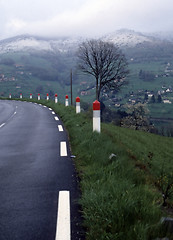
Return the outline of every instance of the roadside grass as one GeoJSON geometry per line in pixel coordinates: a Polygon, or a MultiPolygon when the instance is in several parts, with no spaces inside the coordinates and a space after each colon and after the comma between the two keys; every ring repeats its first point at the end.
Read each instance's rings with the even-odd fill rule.
{"type": "Polygon", "coordinates": [[[92,133],[92,119],[85,113],[75,114],[75,107],[65,107],[60,104],[55,104],[54,102],[42,100],[41,101],[31,100],[41,103],[50,107],[57,113],[62,120],[69,134],[72,152],[76,156],[75,161],[76,168],[80,179],[81,195],[80,203],[82,207],[82,212],[84,219],[84,226],[86,229],[86,240],[132,240],[143,240],[154,239],[165,236],[161,229],[160,218],[168,215],[161,207],[163,202],[162,193],[159,187],[158,181],[163,171],[167,174],[173,171],[172,160],[173,152],[173,139],[143,132],[122,128],[109,124],[102,124],[102,134],[92,133]]]}

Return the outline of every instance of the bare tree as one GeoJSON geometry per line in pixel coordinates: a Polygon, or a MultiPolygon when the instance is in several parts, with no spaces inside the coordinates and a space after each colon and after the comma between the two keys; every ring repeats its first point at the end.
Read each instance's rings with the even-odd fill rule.
{"type": "Polygon", "coordinates": [[[99,40],[90,40],[85,42],[84,42],[79,46],[78,55],[79,62],[78,66],[81,71],[87,74],[94,76],[96,81],[96,99],[99,100],[101,91],[104,89],[115,90],[119,90],[121,86],[127,83],[126,79],[125,79],[129,71],[128,71],[127,67],[128,65],[125,57],[122,53],[120,49],[113,44],[108,42],[106,42],[99,40]]]}

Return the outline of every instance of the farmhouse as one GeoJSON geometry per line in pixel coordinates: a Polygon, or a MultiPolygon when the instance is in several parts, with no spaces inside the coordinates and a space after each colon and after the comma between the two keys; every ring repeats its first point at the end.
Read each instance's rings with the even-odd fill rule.
{"type": "Polygon", "coordinates": [[[164,102],[163,103],[171,104],[172,102],[170,100],[166,99],[162,101],[164,102]]]}

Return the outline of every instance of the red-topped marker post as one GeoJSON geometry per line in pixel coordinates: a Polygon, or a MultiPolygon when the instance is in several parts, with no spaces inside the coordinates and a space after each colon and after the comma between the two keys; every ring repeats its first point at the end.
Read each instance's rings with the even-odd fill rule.
{"type": "Polygon", "coordinates": [[[80,97],[76,97],[76,113],[80,113],[80,97]]]}
{"type": "Polygon", "coordinates": [[[59,95],[55,94],[55,103],[59,102],[58,101],[58,96],[59,95]]]}
{"type": "Polygon", "coordinates": [[[32,94],[30,94],[30,99],[32,99],[32,94]]]}
{"type": "Polygon", "coordinates": [[[47,97],[46,98],[48,102],[49,99],[49,94],[47,92],[47,97]]]}
{"type": "Polygon", "coordinates": [[[11,97],[11,92],[9,95],[10,100],[12,96],[11,97]]]}
{"type": "Polygon", "coordinates": [[[20,99],[22,99],[22,93],[20,93],[20,99]]]}
{"type": "Polygon", "coordinates": [[[96,131],[100,133],[101,131],[101,127],[100,112],[100,102],[96,100],[97,101],[93,102],[93,131],[96,131]]]}
{"type": "Polygon", "coordinates": [[[69,106],[68,94],[67,96],[66,94],[65,101],[65,106],[69,106]]]}
{"type": "Polygon", "coordinates": [[[40,100],[40,94],[38,94],[38,100],[40,100]]]}

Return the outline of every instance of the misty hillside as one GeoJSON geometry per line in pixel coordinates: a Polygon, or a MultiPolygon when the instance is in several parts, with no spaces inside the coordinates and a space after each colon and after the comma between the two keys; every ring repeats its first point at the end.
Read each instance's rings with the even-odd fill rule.
{"type": "MultiPolygon", "coordinates": [[[[64,53],[71,51],[72,52],[77,49],[80,42],[85,41],[84,37],[68,37],[54,38],[54,39],[28,35],[22,35],[11,38],[5,39],[0,41],[0,54],[4,53],[24,51],[45,51],[55,53],[59,52],[64,53]]],[[[111,42],[117,45],[122,48],[132,48],[142,46],[161,46],[164,44],[168,44],[168,45],[173,43],[173,37],[170,39],[171,33],[167,34],[167,35],[159,33],[151,34],[145,34],[131,30],[126,29],[122,29],[106,35],[100,38],[101,40],[111,42]]]]}
{"type": "MultiPolygon", "coordinates": [[[[60,96],[63,91],[69,93],[70,77],[71,68],[73,71],[73,77],[74,93],[88,100],[92,100],[95,92],[94,87],[94,83],[90,77],[82,74],[77,71],[76,64],[77,60],[76,56],[76,52],[79,44],[86,39],[82,38],[75,38],[68,37],[52,39],[28,35],[23,35],[5,39],[0,41],[0,95],[3,96],[8,95],[9,91],[18,94],[22,91],[27,93],[31,92],[36,93],[40,92],[41,93],[51,92],[52,96],[55,91],[60,92],[60,96]]],[[[101,40],[112,42],[120,47],[126,56],[129,63],[130,73],[128,78],[129,82],[128,89],[124,89],[124,95],[116,98],[114,95],[108,95],[102,96],[106,99],[111,97],[115,99],[114,102],[108,103],[110,105],[121,105],[122,96],[126,102],[129,98],[129,89],[134,92],[139,90],[140,88],[151,91],[160,91],[162,85],[171,86],[172,76],[173,48],[173,41],[170,40],[170,33],[168,36],[168,41],[163,33],[164,39],[161,38],[161,32],[158,37],[154,34],[146,34],[126,29],[123,29],[109,34],[100,38],[101,40]],[[141,79],[140,80],[139,73],[142,69],[145,78],[141,79]],[[167,78],[163,78],[165,71],[170,71],[167,74],[167,78]],[[169,62],[169,70],[167,65],[169,62]]]]}
{"type": "MultiPolygon", "coordinates": [[[[64,96],[70,93],[70,74],[72,69],[73,83],[73,98],[80,96],[83,102],[91,103],[95,98],[95,81],[91,76],[82,74],[77,70],[77,61],[76,52],[80,43],[86,39],[82,38],[72,38],[68,37],[52,39],[27,35],[22,35],[0,41],[0,96],[8,96],[10,92],[14,97],[18,97],[22,91],[24,97],[28,97],[31,92],[35,98],[39,92],[44,99],[47,93],[53,98],[55,93],[58,93],[59,101],[64,102],[64,96]]],[[[119,46],[128,60],[130,73],[127,78],[129,83],[121,89],[119,93],[112,91],[102,93],[101,99],[107,107],[116,111],[124,111],[127,104],[132,105],[138,103],[149,103],[150,113],[151,118],[155,119],[160,118],[173,119],[172,104],[155,105],[151,105],[149,100],[146,96],[150,96],[154,95],[156,103],[158,94],[161,94],[162,102],[173,103],[173,41],[165,36],[162,38],[159,32],[159,36],[154,34],[146,34],[124,29],[109,34],[100,38],[101,40],[112,42],[119,46]]],[[[109,112],[105,118],[106,121],[112,121],[112,116],[109,112]]],[[[164,119],[164,122],[170,126],[164,119]]]]}
{"type": "Polygon", "coordinates": [[[22,36],[18,36],[0,41],[0,54],[4,53],[15,52],[21,52],[19,51],[28,52],[41,52],[39,51],[54,53],[65,53],[69,51],[73,51],[74,47],[76,49],[80,41],[80,39],[76,38],[68,38],[68,37],[52,39],[35,36],[25,35],[20,35],[22,36]]]}

